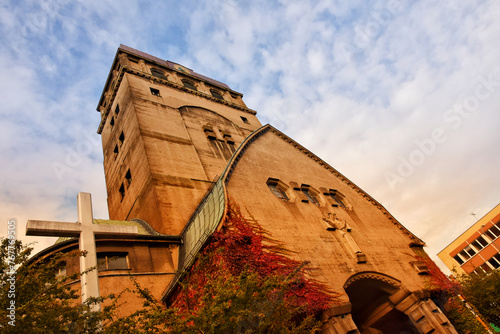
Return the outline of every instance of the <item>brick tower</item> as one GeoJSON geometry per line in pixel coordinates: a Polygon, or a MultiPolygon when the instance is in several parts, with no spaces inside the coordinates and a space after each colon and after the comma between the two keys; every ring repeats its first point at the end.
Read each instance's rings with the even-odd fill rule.
{"type": "Polygon", "coordinates": [[[255,111],[248,109],[242,99],[242,94],[230,89],[227,85],[196,73],[186,67],[160,59],[125,46],[120,45],[98,106],[102,118],[97,132],[102,136],[107,193],[110,219],[127,220],[138,218],[145,220],[157,231],[164,234],[179,234],[204,195],[224,168],[238,145],[252,132],[261,126],[255,111]]]}
{"type": "MultiPolygon", "coordinates": [[[[98,107],[101,117],[98,133],[102,136],[104,162],[110,219],[122,221],[138,218],[145,221],[165,238],[169,236],[169,265],[175,272],[164,282],[155,281],[153,285],[163,284],[162,300],[168,300],[170,292],[213,231],[221,224],[229,197],[250,214],[274,237],[292,251],[297,260],[311,262],[316,269],[317,278],[342,295],[342,303],[323,313],[323,333],[457,333],[446,317],[434,303],[425,289],[428,270],[417,255],[425,257],[424,243],[401,224],[377,201],[324,161],[283,133],[269,125],[262,126],[252,110],[248,109],[242,100],[242,94],[232,90],[224,84],[196,73],[180,65],[160,59],[122,45],[117,52],[98,107]]],[[[339,145],[332,145],[332,151],[339,149],[339,145]]],[[[159,260],[151,259],[152,267],[159,260]]]]}

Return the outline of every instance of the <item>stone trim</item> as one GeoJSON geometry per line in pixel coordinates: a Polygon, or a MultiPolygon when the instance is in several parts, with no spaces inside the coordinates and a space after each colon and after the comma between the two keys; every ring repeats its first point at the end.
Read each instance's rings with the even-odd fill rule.
{"type": "Polygon", "coordinates": [[[343,287],[345,291],[349,286],[358,281],[364,279],[370,279],[384,282],[392,286],[395,290],[399,290],[401,287],[401,281],[398,280],[390,276],[376,272],[366,271],[355,274],[349,278],[347,280],[343,287]]]}
{"type": "Polygon", "coordinates": [[[123,78],[125,72],[137,75],[155,82],[166,85],[203,98],[240,110],[255,116],[257,112],[253,110],[234,103],[226,100],[221,100],[203,92],[195,91],[165,79],[159,78],[148,73],[140,71],[128,66],[121,66],[115,79],[111,82],[109,90],[104,94],[105,96],[104,102],[108,101],[106,107],[98,106],[99,109],[97,110],[101,112],[101,121],[98,128],[97,133],[101,134],[103,128],[112,105],[116,97],[117,91],[123,78]]]}
{"type": "Polygon", "coordinates": [[[317,156],[307,149],[280,131],[270,125],[270,130],[286,142],[290,144],[296,148],[310,158],[329,171],[354,190],[361,195],[371,203],[385,215],[386,215],[391,222],[395,225],[406,235],[412,239],[413,243],[414,243],[424,247],[425,243],[415,235],[412,233],[392,216],[380,203],[339,172],[317,156]]]}

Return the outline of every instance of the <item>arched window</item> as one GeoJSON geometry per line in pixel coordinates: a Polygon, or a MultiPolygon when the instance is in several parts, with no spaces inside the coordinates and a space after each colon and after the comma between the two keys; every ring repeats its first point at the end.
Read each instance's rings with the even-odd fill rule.
{"type": "Polygon", "coordinates": [[[214,89],[211,89],[210,91],[212,96],[215,98],[220,99],[221,99],[222,101],[223,97],[220,92],[214,89]]]}
{"type": "Polygon", "coordinates": [[[197,90],[197,89],[193,82],[189,80],[185,79],[181,80],[184,86],[185,87],[193,90],[197,90]]]}
{"type": "MultiPolygon", "coordinates": [[[[319,206],[320,204],[320,203],[317,197],[317,191],[315,191],[308,185],[302,184],[300,189],[307,199],[307,201],[311,202],[319,206]]],[[[305,202],[304,199],[303,202],[305,202]]]]}
{"type": "Polygon", "coordinates": [[[151,74],[156,77],[163,79],[167,79],[167,78],[164,71],[161,70],[156,68],[151,68],[151,74]]]}
{"type": "Polygon", "coordinates": [[[334,190],[330,189],[329,196],[336,202],[331,206],[343,207],[345,208],[346,206],[344,202],[344,196],[336,190],[334,190]]]}
{"type": "Polygon", "coordinates": [[[285,201],[286,201],[290,200],[286,192],[286,185],[278,179],[269,178],[267,182],[268,187],[275,196],[285,201]]]}

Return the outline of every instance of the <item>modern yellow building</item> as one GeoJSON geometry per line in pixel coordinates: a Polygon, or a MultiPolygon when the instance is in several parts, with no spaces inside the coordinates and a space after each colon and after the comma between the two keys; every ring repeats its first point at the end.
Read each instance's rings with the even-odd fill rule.
{"type": "Polygon", "coordinates": [[[488,272],[492,270],[500,268],[500,204],[499,204],[480,219],[440,252],[438,256],[451,271],[456,270],[458,274],[469,274],[473,272],[482,271],[488,272]]]}

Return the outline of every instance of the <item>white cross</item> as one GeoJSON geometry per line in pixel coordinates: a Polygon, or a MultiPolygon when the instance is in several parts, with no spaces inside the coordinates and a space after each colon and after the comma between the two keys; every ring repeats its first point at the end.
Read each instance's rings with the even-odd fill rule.
{"type": "MultiPolygon", "coordinates": [[[[26,235],[41,236],[78,237],[80,251],[86,251],[88,255],[80,257],[80,272],[88,271],[81,276],[81,288],[82,302],[89,298],[100,296],[99,289],[98,273],[97,269],[88,270],[97,266],[97,256],[95,240],[95,236],[104,237],[115,237],[138,236],[138,231],[136,226],[112,225],[104,225],[94,224],[93,220],[91,196],[89,193],[79,193],[77,197],[78,215],[78,221],[75,223],[48,221],[28,220],[26,230],[26,235]]],[[[92,311],[100,311],[100,303],[92,305],[92,311]]]]}

